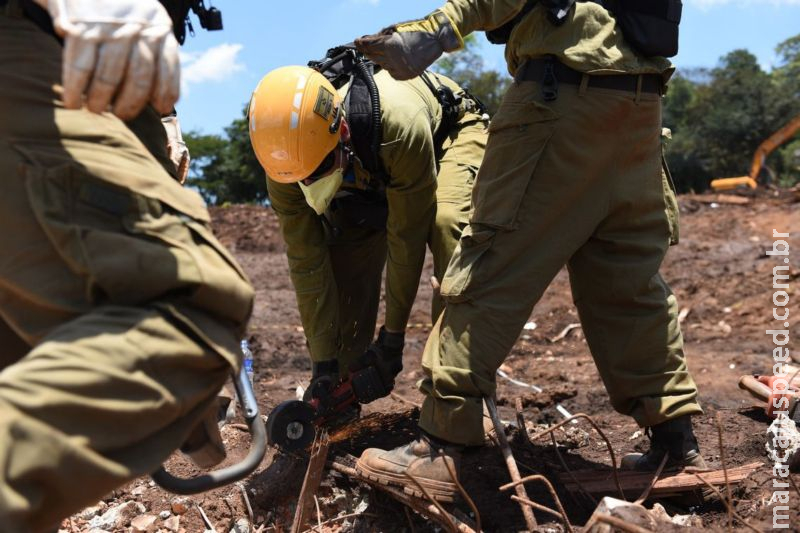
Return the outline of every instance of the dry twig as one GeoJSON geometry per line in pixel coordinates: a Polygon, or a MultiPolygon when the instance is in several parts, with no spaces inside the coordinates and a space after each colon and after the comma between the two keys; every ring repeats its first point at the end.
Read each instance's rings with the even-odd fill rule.
{"type": "Polygon", "coordinates": [[[254,525],[254,513],[245,487],[241,483],[237,483],[243,498],[247,510],[249,522],[254,525]]]}
{"type": "MultiPolygon", "coordinates": [[[[513,482],[519,482],[520,476],[517,465],[505,435],[504,429],[498,415],[495,399],[487,396],[484,400],[495,428],[495,434],[507,466],[510,475],[513,482]]],[[[537,523],[534,514],[529,506],[520,504],[521,508],[528,530],[535,530],[537,523]]],[[[518,484],[514,486],[517,496],[522,498],[529,499],[527,493],[523,484],[518,484]]]]}
{"type": "Polygon", "coordinates": [[[365,513],[362,512],[358,513],[353,513],[335,517],[327,520],[316,525],[309,529],[305,533],[309,531],[322,531],[322,526],[323,526],[339,521],[345,520],[351,518],[367,516],[375,518],[378,518],[378,515],[371,513],[365,513]]]}
{"type": "Polygon", "coordinates": [[[616,486],[622,500],[627,501],[620,483],[617,468],[616,457],[610,442],[603,432],[592,418],[588,415],[584,413],[579,413],[531,437],[531,441],[534,441],[541,437],[551,433],[566,424],[579,418],[582,418],[588,421],[605,442],[612,462],[612,472],[616,486]]]}
{"type": "Polygon", "coordinates": [[[316,495],[314,495],[314,501],[316,509],[317,516],[317,520],[320,533],[322,530],[322,517],[318,499],[316,495]]]}
{"type": "Polygon", "coordinates": [[[316,500],[315,493],[318,488],[321,481],[324,470],[329,449],[329,441],[327,433],[323,432],[316,435],[312,447],[311,455],[300,493],[291,529],[291,533],[296,533],[301,531],[311,511],[312,506],[316,500]]]}
{"type": "Polygon", "coordinates": [[[742,523],[746,527],[756,533],[762,533],[762,531],[751,525],[733,509],[731,505],[718,489],[706,480],[697,472],[691,472],[691,474],[698,478],[703,483],[719,498],[728,509],[730,513],[742,523]]]}
{"type": "Polygon", "coordinates": [[[547,513],[553,516],[558,519],[562,519],[561,514],[557,511],[546,506],[525,498],[522,498],[516,495],[512,495],[509,497],[513,500],[531,507],[534,509],[547,513]]]}
{"type": "Polygon", "coordinates": [[[213,533],[217,533],[217,532],[213,524],[208,517],[202,508],[199,504],[195,504],[195,505],[199,512],[203,521],[204,521],[206,528],[210,530],[213,533]]]}
{"type": "Polygon", "coordinates": [[[405,476],[414,483],[427,500],[433,504],[445,520],[448,526],[453,533],[457,532],[457,529],[449,514],[442,506],[428,491],[412,474],[405,472],[405,476]]]}
{"type": "Polygon", "coordinates": [[[330,462],[330,468],[347,476],[356,478],[379,489],[391,496],[399,502],[409,507],[413,510],[426,516],[443,527],[447,527],[447,519],[456,524],[458,533],[475,533],[475,529],[467,520],[460,520],[448,513],[443,516],[437,507],[422,500],[404,493],[404,492],[393,487],[382,485],[369,479],[360,476],[354,468],[335,462],[330,462]]]}
{"type": "MultiPolygon", "coordinates": [[[[551,440],[556,454],[560,462],[562,467],[576,485],[582,495],[590,500],[595,507],[597,506],[598,502],[583,486],[574,474],[567,464],[558,448],[558,444],[554,433],[550,433],[551,440]]],[[[571,490],[569,493],[571,498],[579,505],[572,494],[571,490]]]]}
{"type": "Polygon", "coordinates": [[[669,454],[665,454],[650,483],[640,496],[634,503],[637,504],[642,504],[647,498],[650,494],[658,480],[664,468],[669,457],[669,454]]]}
{"type": "Polygon", "coordinates": [[[720,454],[720,460],[724,475],[727,495],[728,502],[727,506],[728,510],[728,528],[731,532],[733,528],[733,503],[732,490],[730,486],[726,464],[726,459],[723,441],[722,426],[719,414],[718,412],[715,417],[718,435],[718,439],[720,454]]]}
{"type": "Polygon", "coordinates": [[[571,323],[564,328],[559,334],[549,340],[551,343],[555,343],[563,339],[574,329],[582,327],[580,323],[571,323]]]}
{"type": "Polygon", "coordinates": [[[560,514],[560,517],[564,523],[568,533],[572,533],[573,530],[562,504],[559,499],[555,490],[550,481],[544,476],[536,474],[502,486],[500,488],[501,491],[505,491],[530,481],[540,481],[546,486],[557,507],[560,514]]]}
{"type": "Polygon", "coordinates": [[[594,516],[595,521],[602,522],[612,526],[628,533],[653,533],[649,530],[641,527],[616,517],[606,514],[599,513],[594,516]]]}
{"type": "Polygon", "coordinates": [[[474,502],[458,479],[455,471],[449,462],[445,461],[445,465],[452,480],[465,500],[475,516],[477,533],[480,533],[481,529],[481,520],[479,512],[474,502]]]}

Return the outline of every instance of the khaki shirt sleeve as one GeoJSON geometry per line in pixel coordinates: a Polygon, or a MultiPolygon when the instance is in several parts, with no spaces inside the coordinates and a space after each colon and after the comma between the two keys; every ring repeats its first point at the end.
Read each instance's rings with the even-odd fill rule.
{"type": "Polygon", "coordinates": [[[425,109],[418,111],[410,121],[404,123],[399,135],[384,135],[385,139],[395,139],[381,149],[385,168],[390,177],[387,195],[389,210],[387,225],[387,239],[388,251],[386,281],[386,327],[393,331],[403,331],[407,324],[418,287],[424,261],[428,234],[435,215],[436,169],[433,139],[430,118],[425,109]]]}
{"type": "Polygon", "coordinates": [[[494,29],[506,23],[522,10],[527,0],[449,0],[441,9],[457,27],[461,35],[464,36],[475,31],[485,31],[494,29]]]}
{"type": "Polygon", "coordinates": [[[307,204],[298,184],[281,184],[268,179],[267,183],[270,201],[279,219],[282,235],[286,244],[290,275],[295,289],[301,319],[313,362],[337,358],[339,345],[339,317],[337,288],[329,255],[326,236],[321,219],[307,204]]]}

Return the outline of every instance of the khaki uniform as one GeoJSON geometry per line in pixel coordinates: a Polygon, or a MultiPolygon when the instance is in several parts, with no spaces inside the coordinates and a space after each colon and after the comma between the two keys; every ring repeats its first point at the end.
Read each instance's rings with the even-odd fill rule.
{"type": "MultiPolygon", "coordinates": [[[[419,384],[426,396],[419,425],[430,434],[458,444],[482,444],[482,398],[495,394],[495,372],[514,344],[538,299],[564,264],[568,266],[573,295],[589,346],[615,410],[633,417],[641,426],[651,426],[682,415],[700,413],[696,388],[685,364],[676,299],[658,272],[670,243],[677,240],[678,209],[661,151],[661,103],[659,95],[560,83],[557,100],[544,102],[539,81],[513,83],[491,125],[489,143],[473,192],[474,212],[441,283],[446,310],[429,338],[422,361],[426,376],[419,384]]],[[[506,53],[512,73],[526,59],[551,52],[575,70],[599,73],[661,73],[667,78],[671,68],[664,58],[641,59],[628,47],[614,21],[600,5],[590,2],[577,2],[573,20],[558,28],[549,23],[538,6],[513,31],[506,53]]],[[[490,29],[512,17],[525,1],[451,0],[444,8],[463,35],[478,29],[490,29]]]]}
{"type": "MultiPolygon", "coordinates": [[[[364,206],[333,208],[326,214],[336,231],[332,232],[309,206],[297,184],[281,184],[268,179],[270,200],[279,218],[289,260],[290,273],[297,295],[298,304],[312,360],[318,362],[338,359],[343,370],[364,351],[373,338],[380,295],[382,271],[386,265],[386,328],[402,332],[407,324],[420,279],[427,242],[433,254],[436,275],[440,280],[468,218],[472,185],[483,155],[487,134],[485,120],[473,111],[465,111],[446,141],[441,159],[436,161],[433,135],[441,122],[441,107],[430,89],[421,79],[398,83],[382,70],[375,77],[380,96],[382,112],[382,144],[379,154],[389,179],[385,194],[388,204],[388,222],[380,228],[358,223],[371,208],[364,206]]],[[[344,185],[339,195],[355,188],[373,188],[378,177],[370,175],[356,164],[355,181],[344,185]]],[[[438,74],[430,79],[449,85],[457,94],[462,91],[455,83],[438,74]]],[[[442,306],[435,304],[433,313],[437,315],[442,306]]]]}
{"type": "MultiPolygon", "coordinates": [[[[119,485],[156,469],[184,440],[201,414],[208,410],[231,369],[240,366],[239,342],[252,307],[253,291],[240,268],[211,234],[208,214],[198,194],[179,187],[130,128],[112,115],[65,109],[60,105],[61,45],[26,19],[7,16],[0,9],[0,167],[4,186],[0,201],[0,337],[0,530],[12,533],[49,530],[61,519],[96,501],[119,485]]],[[[159,117],[152,110],[138,118],[144,131],[160,131],[159,117]]]]}

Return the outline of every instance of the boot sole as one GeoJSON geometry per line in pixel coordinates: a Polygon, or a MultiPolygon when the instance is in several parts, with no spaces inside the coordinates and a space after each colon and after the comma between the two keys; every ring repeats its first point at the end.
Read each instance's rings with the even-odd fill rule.
{"type": "MultiPolygon", "coordinates": [[[[373,469],[358,460],[356,464],[356,470],[359,475],[365,478],[383,485],[389,486],[389,485],[401,487],[404,493],[422,499],[426,499],[425,495],[419,489],[410,479],[405,476],[382,472],[373,469]]],[[[436,501],[450,503],[455,502],[455,497],[458,492],[457,486],[454,483],[428,480],[421,478],[415,478],[419,483],[436,501]]]]}

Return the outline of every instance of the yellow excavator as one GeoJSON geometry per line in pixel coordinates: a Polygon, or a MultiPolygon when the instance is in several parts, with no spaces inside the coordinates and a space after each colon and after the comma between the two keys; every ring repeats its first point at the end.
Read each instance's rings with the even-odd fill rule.
{"type": "Polygon", "coordinates": [[[751,165],[750,174],[747,176],[717,179],[711,182],[711,186],[714,191],[718,191],[734,189],[743,186],[747,186],[753,189],[757,187],[756,180],[765,163],[767,156],[774,150],[793,136],[800,128],[800,114],[791,120],[785,125],[774,133],[760,144],[754,155],[751,165]]]}

